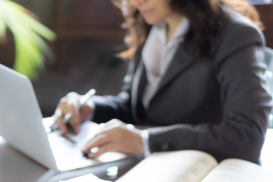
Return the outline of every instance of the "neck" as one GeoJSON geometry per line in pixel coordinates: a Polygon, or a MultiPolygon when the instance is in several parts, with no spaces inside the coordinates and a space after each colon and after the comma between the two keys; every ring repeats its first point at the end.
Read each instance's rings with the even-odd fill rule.
{"type": "Polygon", "coordinates": [[[176,29],[184,17],[183,15],[179,14],[171,14],[173,15],[169,15],[165,20],[167,23],[167,41],[168,43],[171,37],[172,37],[176,30],[176,29]]]}

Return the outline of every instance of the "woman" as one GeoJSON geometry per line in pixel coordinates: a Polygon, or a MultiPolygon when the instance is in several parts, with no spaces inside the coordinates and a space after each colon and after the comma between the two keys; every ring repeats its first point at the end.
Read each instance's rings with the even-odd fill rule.
{"type": "Polygon", "coordinates": [[[71,112],[73,116],[70,125],[78,132],[80,131],[80,123],[85,119],[90,119],[98,123],[107,122],[104,128],[83,149],[84,154],[94,147],[99,147],[98,152],[89,154],[90,159],[96,157],[108,151],[118,151],[133,154],[140,154],[159,151],[193,149],[207,152],[213,155],[218,161],[228,158],[239,158],[258,163],[267,125],[268,116],[271,109],[271,98],[266,89],[266,83],[263,76],[266,67],[263,61],[263,36],[258,27],[259,23],[257,12],[247,1],[242,0],[124,0],[121,4],[115,3],[121,7],[126,21],[124,25],[127,29],[127,34],[125,41],[129,47],[128,51],[120,54],[120,56],[131,58],[122,93],[117,96],[94,96],[79,112],[78,105],[79,95],[75,93],[70,93],[60,101],[54,116],[64,134],[67,130],[62,118],[66,113],[71,112]],[[124,122],[139,125],[146,125],[161,126],[142,131],[126,127],[124,122]]]}

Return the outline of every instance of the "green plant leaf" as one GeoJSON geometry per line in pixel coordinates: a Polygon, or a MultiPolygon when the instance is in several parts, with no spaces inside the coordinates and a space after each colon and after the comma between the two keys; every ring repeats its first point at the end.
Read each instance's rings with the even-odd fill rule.
{"type": "Polygon", "coordinates": [[[47,39],[52,41],[56,39],[56,34],[46,27],[30,16],[29,11],[14,2],[7,0],[0,0],[0,38],[5,36],[6,32],[6,28],[10,29],[14,36],[16,53],[14,67],[15,70],[27,76],[32,79],[39,77],[39,70],[45,69],[44,63],[45,57],[53,54],[51,50],[42,38],[43,37],[47,39]]]}
{"type": "Polygon", "coordinates": [[[17,8],[18,6],[17,4],[11,1],[7,1],[7,7],[8,5],[10,9],[10,13],[14,15],[19,20],[17,21],[22,22],[28,27],[34,31],[38,34],[49,40],[54,40],[56,39],[56,35],[49,29],[30,16],[25,13],[21,8],[17,8]]]}
{"type": "Polygon", "coordinates": [[[7,41],[6,34],[6,30],[7,26],[4,19],[3,15],[2,15],[0,11],[0,42],[1,44],[5,44],[7,41]]]}

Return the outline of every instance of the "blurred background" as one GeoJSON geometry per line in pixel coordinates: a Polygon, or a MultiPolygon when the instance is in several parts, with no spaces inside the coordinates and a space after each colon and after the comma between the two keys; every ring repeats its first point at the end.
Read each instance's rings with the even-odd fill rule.
{"type": "MultiPolygon", "coordinates": [[[[50,47],[53,51],[55,56],[46,61],[46,69],[40,72],[40,76],[32,81],[42,113],[44,117],[50,116],[53,114],[59,99],[69,92],[77,92],[84,95],[90,88],[95,88],[98,95],[115,95],[120,91],[127,66],[125,62],[115,57],[115,53],[126,49],[123,40],[125,31],[120,27],[123,20],[121,13],[109,0],[13,0],[13,1],[23,6],[33,12],[39,17],[39,21],[48,27],[56,33],[57,39],[52,42],[47,42],[50,47]]],[[[261,19],[265,26],[264,33],[266,37],[268,47],[273,48],[273,5],[271,0],[251,0],[259,11],[261,19]]],[[[13,67],[15,56],[14,39],[10,32],[7,32],[8,36],[8,40],[7,44],[0,46],[0,63],[9,67],[13,67]]]]}

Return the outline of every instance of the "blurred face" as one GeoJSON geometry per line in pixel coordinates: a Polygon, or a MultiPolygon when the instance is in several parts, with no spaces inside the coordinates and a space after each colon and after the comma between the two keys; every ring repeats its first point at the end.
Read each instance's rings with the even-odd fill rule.
{"type": "Polygon", "coordinates": [[[139,11],[141,15],[148,24],[155,24],[163,20],[167,20],[168,18],[172,17],[174,13],[171,8],[170,5],[170,1],[172,0],[131,0],[132,5],[139,10],[139,11]]]}

